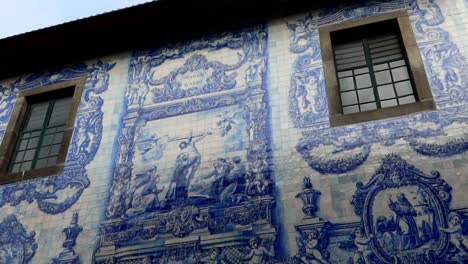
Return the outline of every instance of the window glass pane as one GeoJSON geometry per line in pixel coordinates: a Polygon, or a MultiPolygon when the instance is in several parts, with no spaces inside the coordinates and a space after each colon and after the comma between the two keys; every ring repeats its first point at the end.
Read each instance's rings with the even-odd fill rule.
{"type": "Polygon", "coordinates": [[[362,56],[357,56],[349,58],[340,59],[336,59],[337,66],[338,65],[342,65],[351,63],[360,62],[364,63],[365,66],[366,57],[365,59],[364,53],[362,56]]]}
{"type": "Polygon", "coordinates": [[[378,59],[381,60],[388,60],[386,59],[396,55],[401,55],[399,47],[398,49],[394,49],[381,52],[376,53],[372,53],[371,56],[371,57],[373,60],[374,61],[378,59]]]}
{"type": "Polygon", "coordinates": [[[38,129],[42,128],[43,124],[44,124],[44,120],[46,116],[49,103],[50,102],[42,102],[44,103],[39,103],[30,105],[29,108],[29,114],[26,122],[25,129],[26,130],[38,129]]]}
{"type": "Polygon", "coordinates": [[[379,63],[387,61],[394,60],[402,58],[402,54],[400,53],[401,54],[391,55],[387,56],[374,59],[373,58],[373,63],[379,63]]]}
{"type": "Polygon", "coordinates": [[[369,72],[369,68],[367,67],[363,68],[362,68],[354,70],[354,74],[358,75],[359,74],[367,73],[369,72]]]}
{"type": "Polygon", "coordinates": [[[45,133],[47,134],[51,134],[55,132],[56,130],[56,128],[51,128],[47,129],[45,133]]]}
{"type": "Polygon", "coordinates": [[[365,75],[360,75],[355,77],[356,79],[356,84],[357,88],[364,88],[372,86],[371,79],[369,74],[363,74],[365,75]]]}
{"type": "Polygon", "coordinates": [[[19,172],[19,171],[21,164],[14,164],[11,170],[12,173],[19,172]]]}
{"type": "Polygon", "coordinates": [[[62,132],[55,134],[53,143],[56,144],[58,144],[62,142],[63,136],[63,132],[62,132]]]}
{"type": "Polygon", "coordinates": [[[379,46],[383,46],[398,43],[397,35],[393,34],[388,34],[384,35],[379,35],[368,39],[369,47],[373,48],[379,46]]]}
{"type": "Polygon", "coordinates": [[[48,164],[46,165],[51,166],[52,166],[56,164],[57,158],[58,157],[52,157],[48,159],[48,164]]]}
{"type": "Polygon", "coordinates": [[[58,155],[60,147],[60,145],[52,145],[50,151],[49,156],[53,156],[58,155]]]}
{"type": "Polygon", "coordinates": [[[36,149],[31,149],[33,150],[27,150],[25,153],[23,160],[28,161],[33,159],[34,158],[35,150],[36,149]]]}
{"type": "Polygon", "coordinates": [[[68,98],[64,98],[56,100],[53,108],[49,123],[49,127],[58,125],[65,124],[68,118],[69,113],[72,99],[72,97],[66,97],[68,98]]]}
{"type": "Polygon", "coordinates": [[[44,136],[42,143],[42,146],[46,146],[52,144],[53,140],[54,134],[50,135],[48,135],[44,136]]]}
{"type": "Polygon", "coordinates": [[[26,133],[22,135],[24,136],[21,138],[29,138],[31,134],[30,133],[26,133]]]}
{"type": "Polygon", "coordinates": [[[50,147],[42,147],[39,152],[39,154],[38,158],[42,158],[50,156],[49,155],[50,147]]]}
{"type": "Polygon", "coordinates": [[[35,148],[37,147],[39,140],[39,138],[35,137],[37,138],[33,138],[29,139],[29,142],[27,147],[28,149],[35,148]]]}
{"type": "Polygon", "coordinates": [[[369,104],[364,104],[360,105],[361,109],[361,112],[377,109],[377,107],[376,103],[367,103],[369,104]]]}
{"type": "Polygon", "coordinates": [[[31,135],[31,137],[38,137],[40,135],[41,131],[35,131],[37,132],[32,132],[31,135]]]}
{"type": "Polygon", "coordinates": [[[15,158],[14,161],[16,163],[23,161],[23,158],[25,153],[26,152],[22,151],[17,153],[15,158]]]}
{"type": "Polygon", "coordinates": [[[399,51],[400,47],[400,44],[398,43],[394,43],[396,44],[392,44],[383,46],[377,48],[373,48],[371,52],[374,53],[380,53],[385,51],[398,49],[399,51]]]}
{"type": "MultiPolygon", "coordinates": [[[[335,57],[338,60],[342,59],[355,57],[360,56],[364,56],[364,51],[363,49],[359,49],[358,51],[344,53],[336,54],[335,57]]],[[[344,51],[343,49],[342,51],[344,51]]]]}
{"type": "Polygon", "coordinates": [[[352,105],[352,104],[356,104],[358,103],[356,93],[355,91],[353,91],[349,92],[341,93],[341,97],[343,106],[352,105]]]}
{"type": "Polygon", "coordinates": [[[410,78],[409,77],[408,72],[406,67],[399,67],[401,68],[392,69],[393,80],[396,81],[406,80],[410,78]]]}
{"type": "Polygon", "coordinates": [[[398,99],[400,104],[400,105],[413,103],[415,102],[415,98],[412,94],[411,96],[409,96],[401,98],[398,99]]]}
{"type": "Polygon", "coordinates": [[[384,84],[391,83],[392,79],[391,78],[390,73],[387,69],[386,71],[376,72],[375,75],[376,81],[378,85],[384,84]]]}
{"type": "Polygon", "coordinates": [[[20,170],[21,171],[26,171],[31,169],[32,162],[30,161],[28,162],[26,162],[22,163],[20,170]]]}
{"type": "Polygon", "coordinates": [[[352,71],[344,71],[342,72],[338,72],[338,77],[340,78],[345,77],[352,76],[352,71]]]}
{"type": "Polygon", "coordinates": [[[392,99],[392,100],[381,101],[381,104],[382,108],[395,106],[398,105],[397,101],[396,99],[392,99]]]}
{"type": "Polygon", "coordinates": [[[386,99],[395,98],[395,94],[393,89],[393,85],[391,84],[389,85],[379,86],[378,88],[379,98],[382,99],[386,99]]]}
{"type": "Polygon", "coordinates": [[[410,81],[406,81],[404,82],[396,83],[395,86],[398,96],[402,96],[410,94],[414,93],[413,92],[412,86],[410,81]]]}
{"type": "Polygon", "coordinates": [[[353,41],[355,42],[351,42],[343,44],[336,45],[334,46],[335,54],[341,54],[346,53],[359,51],[364,49],[363,48],[362,41],[353,41]]]}
{"type": "Polygon", "coordinates": [[[343,78],[339,80],[340,84],[340,90],[343,91],[353,90],[354,88],[354,82],[353,77],[349,77],[347,78],[343,78]]]}
{"type": "Polygon", "coordinates": [[[43,168],[47,167],[47,159],[41,159],[37,160],[36,165],[35,163],[35,168],[43,168]]]}
{"type": "Polygon", "coordinates": [[[396,67],[405,65],[405,60],[401,60],[393,62],[390,63],[390,67],[394,68],[396,67]]]}
{"type": "Polygon", "coordinates": [[[20,142],[18,150],[22,150],[26,149],[28,142],[27,138],[26,140],[23,140],[20,142]]]}
{"type": "Polygon", "coordinates": [[[386,63],[384,64],[375,65],[374,68],[373,66],[374,71],[378,71],[388,69],[388,64],[386,63]]]}
{"type": "Polygon", "coordinates": [[[363,66],[366,66],[366,62],[363,58],[363,60],[344,64],[337,64],[337,68],[338,70],[342,70],[352,68],[363,66]]]}
{"type": "Polygon", "coordinates": [[[370,102],[375,101],[375,98],[374,93],[372,88],[370,89],[368,89],[358,90],[359,99],[360,103],[370,102]]]}
{"type": "Polygon", "coordinates": [[[359,107],[356,105],[352,106],[343,107],[343,113],[346,114],[356,113],[359,112],[359,107]]]}

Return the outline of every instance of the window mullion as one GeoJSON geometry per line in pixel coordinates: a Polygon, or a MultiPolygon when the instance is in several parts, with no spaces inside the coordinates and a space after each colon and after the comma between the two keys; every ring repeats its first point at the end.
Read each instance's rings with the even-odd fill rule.
{"type": "Polygon", "coordinates": [[[367,38],[364,38],[363,40],[364,50],[366,61],[367,64],[369,68],[369,73],[371,80],[372,85],[374,92],[375,100],[378,109],[381,108],[381,104],[379,94],[378,95],[377,83],[374,72],[373,65],[370,54],[370,49],[368,43],[367,38]]]}
{"type": "Polygon", "coordinates": [[[50,100],[45,119],[44,120],[39,138],[38,144],[37,147],[33,160],[32,159],[31,169],[33,169],[37,166],[36,165],[40,151],[45,134],[46,131],[48,127],[49,122],[51,117],[55,102],[55,100],[50,100]]]}

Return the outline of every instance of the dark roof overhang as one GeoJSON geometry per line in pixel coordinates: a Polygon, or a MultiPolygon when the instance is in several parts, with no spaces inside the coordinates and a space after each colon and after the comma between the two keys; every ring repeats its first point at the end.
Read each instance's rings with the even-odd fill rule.
{"type": "Polygon", "coordinates": [[[90,59],[125,51],[157,46],[167,43],[246,26],[264,22],[276,18],[310,10],[319,6],[332,5],[344,1],[332,0],[310,0],[306,1],[290,0],[159,0],[83,19],[6,38],[0,40],[0,79],[13,76],[32,72],[51,67],[57,67],[90,59]]]}

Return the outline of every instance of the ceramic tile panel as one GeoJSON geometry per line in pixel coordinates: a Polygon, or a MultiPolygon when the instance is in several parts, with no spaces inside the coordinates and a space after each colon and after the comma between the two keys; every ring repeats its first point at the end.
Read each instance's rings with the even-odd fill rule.
{"type": "Polygon", "coordinates": [[[0,139],[6,129],[18,92],[50,84],[81,78],[86,78],[84,94],[78,111],[64,172],[58,175],[0,186],[0,263],[107,263],[429,263],[468,263],[468,137],[468,92],[466,19],[468,4],[466,0],[371,0],[337,5],[332,8],[313,10],[235,31],[216,34],[159,47],[114,55],[63,68],[25,75],[0,82],[0,139]],[[401,9],[408,11],[438,110],[338,127],[330,128],[318,29],[322,26],[384,13],[401,9]]]}

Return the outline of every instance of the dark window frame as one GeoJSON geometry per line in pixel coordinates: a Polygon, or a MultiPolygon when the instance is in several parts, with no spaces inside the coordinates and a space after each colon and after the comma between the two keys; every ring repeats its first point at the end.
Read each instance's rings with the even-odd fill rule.
{"type": "Polygon", "coordinates": [[[75,120],[79,105],[80,104],[86,79],[77,79],[30,89],[19,92],[2,141],[0,147],[0,184],[10,183],[59,174],[63,171],[64,165],[74,128],[75,120]],[[37,97],[44,93],[56,92],[68,88],[74,88],[70,109],[64,132],[63,139],[57,159],[57,163],[53,166],[14,173],[9,173],[9,165],[16,145],[18,140],[19,133],[23,125],[24,118],[27,113],[28,105],[27,97],[37,97]]]}
{"type": "Polygon", "coordinates": [[[321,50],[328,101],[330,124],[331,127],[346,125],[375,120],[400,116],[422,111],[435,110],[436,108],[423,63],[407,10],[398,10],[393,12],[385,13],[365,18],[353,20],[331,25],[324,26],[319,28],[319,33],[321,50]],[[406,57],[409,73],[412,77],[413,87],[417,100],[415,103],[384,108],[380,108],[364,112],[348,114],[343,114],[342,110],[337,73],[335,65],[331,34],[339,31],[361,26],[365,26],[394,19],[397,23],[401,40],[406,57]]]}

